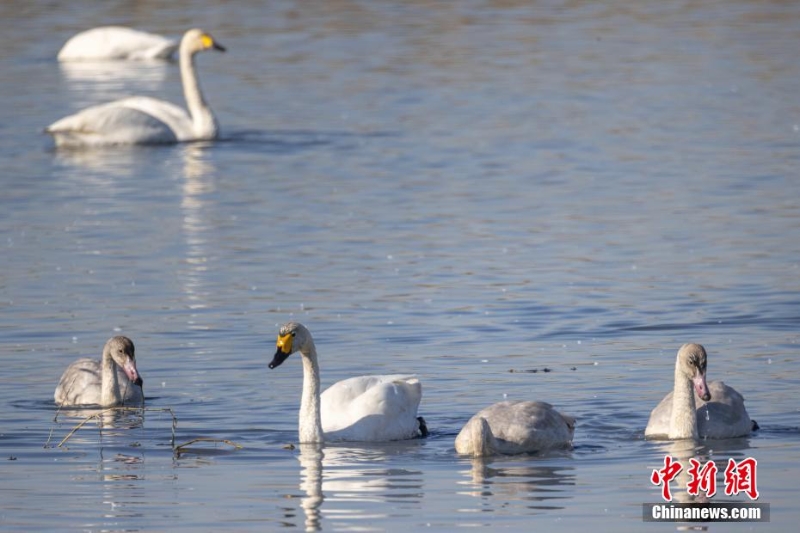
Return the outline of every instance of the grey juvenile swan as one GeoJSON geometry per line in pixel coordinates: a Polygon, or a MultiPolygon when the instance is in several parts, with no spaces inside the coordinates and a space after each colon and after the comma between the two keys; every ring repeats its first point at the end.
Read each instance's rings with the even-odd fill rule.
{"type": "Polygon", "coordinates": [[[123,405],[140,406],[144,401],[142,386],[143,382],[137,370],[133,343],[128,337],[116,336],[106,342],[101,361],[85,358],[78,359],[66,368],[54,393],[55,402],[62,406],[97,405],[104,407],[111,407],[123,405]]]}
{"type": "Polygon", "coordinates": [[[456,438],[455,447],[457,453],[477,457],[499,454],[512,454],[531,453],[554,448],[567,448],[571,446],[575,427],[575,419],[560,413],[547,403],[531,401],[503,401],[483,409],[474,415],[465,425],[456,438]]]}
{"type": "Polygon", "coordinates": [[[691,438],[695,439],[702,438],[721,439],[739,437],[749,435],[757,426],[749,417],[744,405],[744,398],[738,392],[721,381],[706,382],[707,355],[703,346],[699,344],[690,343],[682,345],[677,354],[674,377],[674,388],[652,411],[645,432],[646,438],[686,439],[691,438]]]}

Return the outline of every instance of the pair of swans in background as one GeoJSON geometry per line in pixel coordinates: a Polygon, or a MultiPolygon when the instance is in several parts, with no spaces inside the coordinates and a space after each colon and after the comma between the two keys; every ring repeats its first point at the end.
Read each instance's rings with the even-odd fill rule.
{"type": "MultiPolygon", "coordinates": [[[[280,328],[274,357],[269,366],[270,370],[279,367],[293,352],[301,353],[304,375],[299,418],[299,442],[303,444],[330,441],[380,442],[416,438],[427,434],[425,422],[417,413],[422,394],[421,385],[417,377],[406,375],[383,375],[354,377],[338,382],[321,393],[318,359],[314,341],[308,329],[300,323],[290,322],[280,328]]],[[[679,351],[676,359],[674,388],[652,412],[644,435],[649,438],[688,439],[706,438],[721,439],[748,435],[754,427],[745,409],[742,395],[720,381],[706,382],[707,353],[700,344],[685,344],[679,351]]],[[[526,401],[503,401],[481,410],[467,422],[454,441],[457,453],[477,457],[498,454],[519,454],[571,446],[575,427],[575,419],[559,413],[549,403],[526,401]]],[[[61,405],[98,404],[105,407],[123,404],[139,404],[143,402],[142,383],[136,367],[133,344],[127,337],[114,337],[107,342],[101,362],[81,358],[67,368],[55,392],[55,401],[61,405]]]]}
{"type": "MultiPolygon", "coordinates": [[[[209,33],[199,29],[191,29],[184,34],[179,44],[179,58],[182,82],[188,111],[167,101],[143,96],[126,98],[90,107],[54,122],[44,130],[52,136],[57,147],[78,147],[129,144],[160,144],[217,139],[219,128],[215,115],[204,99],[195,69],[195,54],[208,50],[226,51],[209,33]]],[[[59,54],[59,58],[72,55],[86,59],[97,59],[87,56],[87,49],[95,49],[113,42],[113,52],[120,57],[126,44],[153,43],[151,47],[138,48],[140,54],[164,54],[167,46],[160,37],[141,33],[126,28],[104,27],[80,34],[68,42],[59,54]]],[[[129,57],[137,57],[131,51],[129,57]]]]}

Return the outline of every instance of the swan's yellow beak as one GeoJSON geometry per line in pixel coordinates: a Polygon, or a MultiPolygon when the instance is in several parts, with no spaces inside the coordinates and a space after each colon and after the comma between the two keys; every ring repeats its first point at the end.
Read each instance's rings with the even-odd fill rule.
{"type": "Polygon", "coordinates": [[[201,41],[204,49],[208,49],[213,48],[217,50],[223,52],[227,50],[224,47],[218,43],[208,34],[203,34],[201,37],[201,41]]]}
{"type": "Polygon", "coordinates": [[[278,350],[288,355],[292,353],[293,336],[292,337],[291,333],[281,336],[281,335],[278,336],[276,345],[278,350]]]}
{"type": "Polygon", "coordinates": [[[274,369],[285,361],[292,353],[293,337],[292,333],[278,336],[276,345],[277,349],[272,362],[268,365],[270,369],[274,369]]]}

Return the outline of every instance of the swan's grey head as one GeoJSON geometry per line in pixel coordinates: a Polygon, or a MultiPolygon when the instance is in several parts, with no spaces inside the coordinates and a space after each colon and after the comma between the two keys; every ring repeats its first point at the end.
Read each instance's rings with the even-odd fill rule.
{"type": "Polygon", "coordinates": [[[289,322],[280,327],[276,344],[276,351],[272,362],[268,365],[271,370],[281,365],[292,353],[298,351],[303,351],[307,344],[312,341],[310,333],[302,324],[294,322],[289,322]]]}
{"type": "Polygon", "coordinates": [[[128,338],[124,336],[115,336],[108,340],[104,348],[104,356],[109,355],[114,361],[124,372],[131,382],[141,387],[143,385],[143,381],[137,370],[135,356],[135,350],[133,342],[128,338]]]}
{"type": "Polygon", "coordinates": [[[687,343],[680,348],[677,358],[680,369],[692,382],[698,396],[705,401],[709,401],[711,397],[706,380],[707,356],[705,349],[702,345],[693,343],[687,343]]]}
{"type": "Polygon", "coordinates": [[[223,52],[227,50],[221,45],[207,32],[203,30],[195,28],[187,31],[184,35],[181,41],[181,50],[186,49],[193,54],[198,52],[212,49],[223,52]]]}

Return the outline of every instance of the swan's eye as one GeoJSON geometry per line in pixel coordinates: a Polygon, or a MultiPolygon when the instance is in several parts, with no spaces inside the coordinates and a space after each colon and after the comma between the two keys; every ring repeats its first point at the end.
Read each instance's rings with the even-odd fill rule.
{"type": "Polygon", "coordinates": [[[292,331],[291,333],[292,337],[296,337],[296,331],[292,331]]]}

